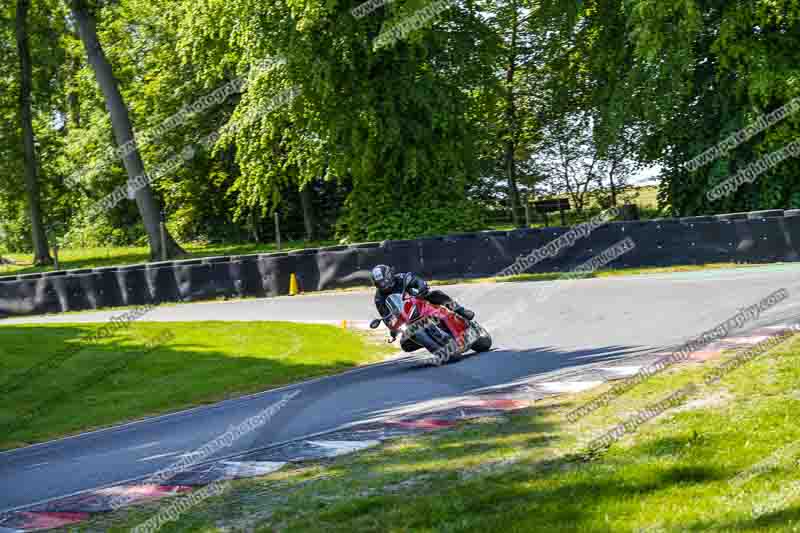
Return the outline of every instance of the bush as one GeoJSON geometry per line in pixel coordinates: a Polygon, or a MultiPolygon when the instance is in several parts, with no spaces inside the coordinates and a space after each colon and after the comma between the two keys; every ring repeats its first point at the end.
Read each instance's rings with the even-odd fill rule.
{"type": "Polygon", "coordinates": [[[90,221],[85,217],[77,216],[72,219],[66,232],[60,239],[60,245],[65,248],[74,248],[141,245],[143,237],[146,243],[146,235],[143,223],[139,222],[116,227],[104,214],[90,221]]]}
{"type": "Polygon", "coordinates": [[[23,215],[18,217],[4,219],[0,225],[0,246],[11,253],[29,253],[32,251],[31,230],[27,218],[23,215]]]}
{"type": "Polygon", "coordinates": [[[418,207],[394,211],[379,219],[368,222],[364,228],[366,241],[374,241],[408,239],[420,237],[443,235],[481,230],[486,228],[485,217],[481,210],[470,204],[465,203],[444,207],[418,207]]]}

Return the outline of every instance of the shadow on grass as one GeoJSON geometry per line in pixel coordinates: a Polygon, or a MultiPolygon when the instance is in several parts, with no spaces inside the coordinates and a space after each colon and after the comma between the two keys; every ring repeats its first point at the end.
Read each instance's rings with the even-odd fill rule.
{"type": "MultiPolygon", "coordinates": [[[[553,410],[562,406],[536,408],[524,423],[497,426],[491,434],[478,427],[467,427],[451,435],[438,437],[431,447],[403,453],[369,457],[360,463],[367,471],[362,477],[386,476],[386,472],[401,472],[422,477],[433,474],[445,477],[434,491],[424,481],[419,488],[399,494],[386,494],[335,503],[305,518],[278,513],[272,523],[286,524],[290,531],[386,531],[387,523],[395,531],[543,531],[640,531],[632,527],[620,526],[620,520],[637,513],[638,508],[653,497],[653,514],[657,514],[659,497],[664,494],[728,480],[728,473],[700,465],[662,467],[650,464],[644,471],[625,472],[626,465],[583,463],[575,458],[548,458],[517,463],[510,469],[498,468],[496,472],[467,480],[459,474],[459,464],[465,460],[488,459],[493,451],[513,447],[541,448],[554,444],[548,435],[558,428],[544,420],[553,410]]],[[[742,529],[749,531],[780,522],[783,515],[758,521],[742,529]]],[[[718,524],[703,524],[698,530],[724,528],[718,524]]],[[[689,526],[674,529],[680,531],[696,528],[689,526]]],[[[673,531],[657,528],[652,531],[673,531]]],[[[261,532],[273,530],[265,527],[261,532]]]]}
{"type": "MultiPolygon", "coordinates": [[[[478,425],[468,425],[456,431],[438,435],[431,446],[417,447],[412,441],[410,450],[371,455],[358,460],[359,477],[367,479],[381,476],[387,483],[418,478],[423,480],[418,488],[398,494],[387,494],[351,499],[324,506],[323,510],[307,514],[306,518],[295,516],[289,511],[279,511],[271,522],[284,524],[292,531],[530,531],[618,531],[597,518],[607,506],[644,497],[677,485],[719,480],[722,476],[711,469],[693,468],[677,468],[634,482],[619,479],[617,471],[611,470],[600,476],[581,475],[580,470],[588,467],[570,459],[547,458],[519,463],[512,469],[503,469],[501,460],[493,474],[492,453],[512,448],[543,449],[554,444],[556,425],[546,419],[563,405],[538,407],[528,415],[515,415],[515,423],[493,426],[488,430],[478,425]],[[483,461],[485,475],[472,478],[462,475],[464,462],[483,461]],[[440,477],[439,490],[431,490],[427,480],[430,475],[440,477]]],[[[335,479],[338,470],[343,472],[353,465],[334,463],[331,467],[335,479]]],[[[258,531],[273,531],[266,527],[258,531]]]]}
{"type": "MultiPolygon", "coordinates": [[[[699,522],[692,518],[695,509],[719,506],[718,498],[737,490],[727,483],[739,472],[727,461],[713,461],[730,453],[729,433],[704,435],[702,426],[677,431],[674,435],[653,439],[625,448],[612,447],[613,453],[601,455],[590,462],[579,456],[522,459],[504,466],[504,458],[514,457],[515,450],[547,449],[560,441],[560,423],[552,415],[571,407],[563,402],[512,415],[510,423],[490,426],[471,424],[452,432],[437,434],[427,443],[410,442],[385,453],[375,454],[341,465],[335,463],[331,468],[341,474],[341,483],[347,483],[347,472],[354,471],[357,480],[383,479],[391,485],[412,482],[412,487],[396,492],[378,489],[380,495],[342,499],[331,504],[324,500],[319,511],[293,515],[297,502],[278,512],[270,522],[293,531],[466,531],[747,531],[772,531],[798,520],[800,513],[796,508],[748,519],[749,502],[742,508],[720,508],[717,520],[699,522]],[[476,464],[483,475],[461,475],[476,464]],[[678,522],[683,515],[686,523],[678,522]]],[[[590,362],[613,360],[625,349],[595,349],[590,362]]],[[[585,355],[548,351],[564,360],[583,361],[585,355]]],[[[500,352],[501,356],[518,359],[519,353],[500,352]]],[[[482,354],[477,360],[494,355],[482,354]]]]}
{"type": "MultiPolygon", "coordinates": [[[[631,513],[631,502],[726,479],[730,474],[696,463],[639,465],[632,473],[630,464],[616,464],[602,457],[588,464],[575,457],[523,459],[511,469],[502,468],[503,459],[516,449],[543,450],[559,443],[559,425],[552,415],[567,406],[561,403],[511,415],[511,423],[498,425],[469,424],[455,431],[435,435],[433,445],[417,446],[413,441],[391,454],[370,454],[330,464],[334,485],[337,472],[360,468],[362,480],[380,478],[388,484],[432,474],[444,477],[445,481],[432,490],[423,479],[418,489],[354,498],[325,505],[304,517],[277,513],[275,521],[288,523],[290,531],[386,531],[389,523],[394,530],[442,531],[444,523],[453,531],[619,531],[619,514],[631,513]],[[487,468],[485,475],[474,477],[474,468],[487,468]]],[[[353,366],[352,362],[335,357],[325,360],[300,360],[284,357],[263,359],[238,351],[212,350],[178,337],[174,342],[140,358],[142,341],[117,339],[102,348],[88,348],[74,359],[36,378],[10,397],[7,407],[24,411],[41,405],[33,426],[13,432],[6,439],[32,440],[53,432],[67,432],[180,407],[182,403],[197,403],[295,381],[314,375],[335,373],[353,366]],[[71,392],[53,402],[55,388],[71,392]],[[108,373],[101,379],[88,382],[100,371],[108,373]],[[126,356],[131,360],[118,368],[126,356]]],[[[410,358],[304,384],[302,395],[283,409],[269,425],[240,444],[249,447],[326,429],[356,418],[391,416],[398,408],[469,391],[504,385],[565,367],[612,362],[639,351],[635,347],[612,346],[572,352],[543,347],[520,350],[502,350],[478,355],[441,367],[418,367],[410,358]]],[[[694,440],[677,436],[631,448],[629,456],[641,460],[641,456],[666,457],[694,440]]],[[[221,434],[233,420],[222,416],[224,409],[214,408],[204,423],[221,434]]],[[[79,336],[81,328],[57,327],[46,345],[79,336]]],[[[148,338],[170,328],[170,324],[145,324],[148,338]]],[[[163,427],[162,435],[183,431],[180,417],[163,427]]],[[[13,328],[26,337],[34,328],[13,328]]],[[[269,404],[279,397],[275,394],[261,403],[269,404]]],[[[30,359],[46,355],[29,353],[30,359]]]]}
{"type": "Polygon", "coordinates": [[[74,326],[5,326],[0,329],[0,391],[4,397],[0,409],[0,448],[16,447],[64,435],[262,391],[319,376],[340,373],[368,360],[373,349],[354,334],[342,334],[334,328],[306,325],[283,331],[280,324],[209,324],[137,323],[130,329],[93,346],[83,339],[95,328],[74,326]],[[165,334],[171,334],[175,337],[164,339],[165,334]],[[66,352],[67,357],[53,357],[66,352]]]}
{"type": "Polygon", "coordinates": [[[794,505],[790,507],[774,512],[748,518],[736,519],[729,521],[703,521],[690,524],[675,530],[686,531],[744,532],[783,531],[797,531],[796,524],[800,524],[800,506],[794,505]]]}
{"type": "MultiPolygon", "coordinates": [[[[342,348],[335,337],[320,338],[318,345],[301,347],[303,341],[288,329],[246,344],[231,342],[221,352],[209,348],[222,337],[231,335],[230,328],[261,327],[218,323],[195,325],[136,323],[134,333],[151,338],[175,329],[177,339],[150,352],[144,345],[147,338],[133,338],[126,333],[99,346],[88,346],[51,366],[41,364],[88,332],[87,327],[65,326],[8,326],[1,328],[2,353],[0,391],[6,393],[0,412],[0,426],[4,428],[2,446],[34,442],[51,437],[221,400],[329,374],[330,378],[304,389],[304,407],[295,409],[282,435],[331,429],[340,423],[352,421],[356,410],[361,418],[387,416],[396,407],[505,384],[557,369],[619,359],[636,349],[617,346],[570,352],[544,347],[521,350],[501,350],[472,356],[438,368],[421,364],[413,357],[363,373],[336,375],[364,361],[355,344],[342,348]],[[321,411],[338,405],[338,413],[323,417],[321,411]],[[9,392],[8,383],[21,385],[9,392]],[[205,335],[208,343],[194,342],[205,335]],[[298,357],[297,350],[311,351],[298,357]]],[[[311,329],[319,326],[294,326],[311,329]]]]}
{"type": "Polygon", "coordinates": [[[795,523],[800,523],[800,507],[796,505],[790,508],[770,513],[742,522],[731,524],[726,524],[719,528],[720,530],[739,531],[764,531],[773,530],[780,526],[784,526],[795,523]]]}

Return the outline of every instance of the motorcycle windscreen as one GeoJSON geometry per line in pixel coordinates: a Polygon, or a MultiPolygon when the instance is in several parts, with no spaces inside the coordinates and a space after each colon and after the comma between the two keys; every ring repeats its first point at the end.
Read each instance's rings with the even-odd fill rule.
{"type": "Polygon", "coordinates": [[[401,296],[397,294],[391,294],[386,300],[386,304],[390,312],[394,316],[399,316],[402,314],[403,306],[403,301],[401,296]]]}

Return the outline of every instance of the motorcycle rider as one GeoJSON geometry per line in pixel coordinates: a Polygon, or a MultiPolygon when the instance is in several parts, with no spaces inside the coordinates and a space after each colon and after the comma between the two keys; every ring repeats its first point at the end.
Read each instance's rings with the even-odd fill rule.
{"type": "MultiPolygon", "coordinates": [[[[395,273],[392,267],[380,264],[371,269],[371,279],[376,289],[374,300],[377,309],[388,328],[390,322],[385,318],[390,312],[385,300],[392,294],[400,293],[405,285],[406,290],[412,290],[414,295],[424,299],[432,304],[447,307],[467,321],[474,319],[474,312],[465,308],[457,303],[445,293],[439,290],[431,290],[425,280],[413,273],[395,273]]],[[[397,332],[390,329],[392,338],[396,337],[397,332]]]]}

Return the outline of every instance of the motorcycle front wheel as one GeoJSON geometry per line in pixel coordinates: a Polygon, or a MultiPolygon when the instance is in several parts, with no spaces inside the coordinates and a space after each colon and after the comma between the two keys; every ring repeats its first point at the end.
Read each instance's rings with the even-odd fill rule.
{"type": "Polygon", "coordinates": [[[486,352],[490,350],[492,346],[492,337],[485,329],[480,326],[476,324],[474,325],[475,329],[479,332],[480,336],[472,345],[471,348],[476,352],[486,352]]]}

